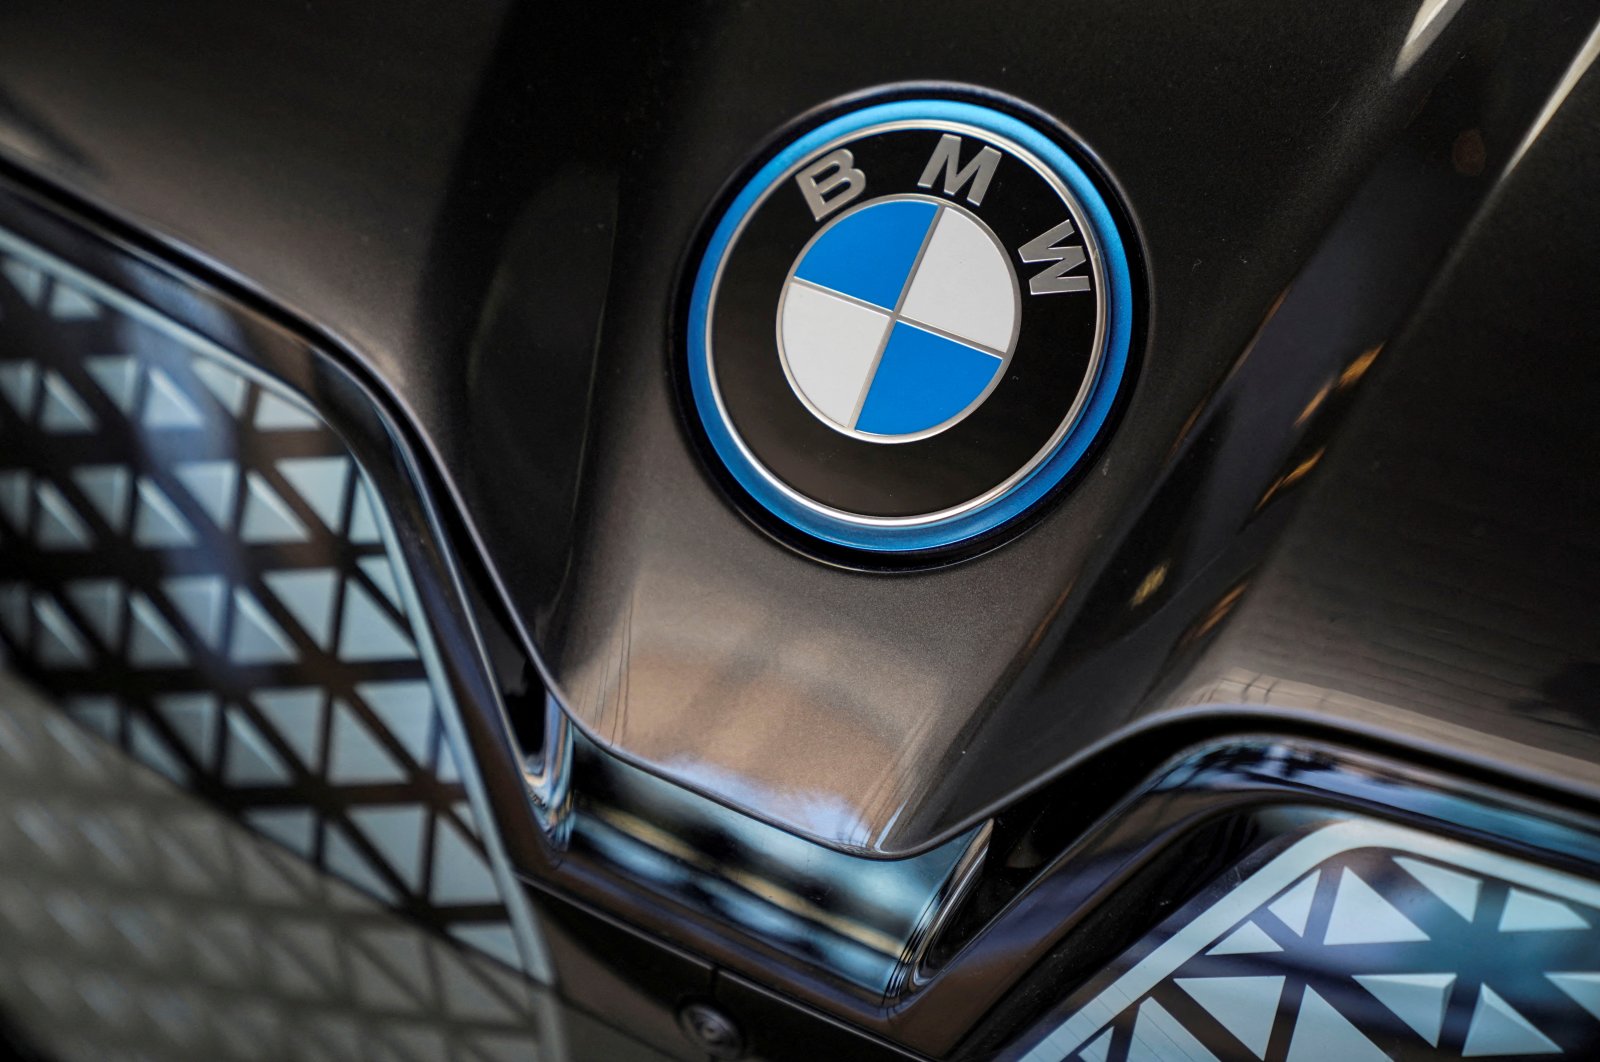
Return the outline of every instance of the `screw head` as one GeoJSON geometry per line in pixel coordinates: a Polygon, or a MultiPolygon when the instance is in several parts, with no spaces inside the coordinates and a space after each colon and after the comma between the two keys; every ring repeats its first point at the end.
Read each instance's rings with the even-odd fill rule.
{"type": "Polygon", "coordinates": [[[743,1036],[734,1020],[712,1004],[701,1002],[685,1004],[679,1011],[678,1018],[679,1024],[686,1037],[698,1047],[718,1059],[738,1059],[744,1054],[743,1036]]]}

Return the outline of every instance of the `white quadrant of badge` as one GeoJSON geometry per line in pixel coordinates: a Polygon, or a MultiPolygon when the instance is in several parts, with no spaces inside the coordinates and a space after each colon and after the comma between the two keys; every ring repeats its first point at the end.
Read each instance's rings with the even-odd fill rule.
{"type": "Polygon", "coordinates": [[[1020,288],[1004,247],[981,219],[950,203],[918,195],[875,199],[846,212],[821,231],[800,253],[785,283],[777,321],[779,351],[790,384],[811,412],[835,429],[872,441],[895,442],[924,438],[953,426],[980,407],[999,381],[1015,347],[1020,317],[1020,288]]]}

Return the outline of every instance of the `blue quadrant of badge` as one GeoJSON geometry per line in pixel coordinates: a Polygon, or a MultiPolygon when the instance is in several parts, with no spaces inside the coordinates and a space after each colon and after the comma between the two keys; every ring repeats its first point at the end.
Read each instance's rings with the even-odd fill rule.
{"type": "Polygon", "coordinates": [[[869,206],[838,220],[816,239],[795,270],[796,277],[886,309],[894,309],[939,207],[934,202],[895,200],[869,206]]]}
{"type": "Polygon", "coordinates": [[[932,333],[902,321],[895,324],[873,378],[855,426],[857,430],[871,434],[894,435],[916,433],[937,426],[962,412],[986,389],[1003,364],[999,357],[932,333]]]}

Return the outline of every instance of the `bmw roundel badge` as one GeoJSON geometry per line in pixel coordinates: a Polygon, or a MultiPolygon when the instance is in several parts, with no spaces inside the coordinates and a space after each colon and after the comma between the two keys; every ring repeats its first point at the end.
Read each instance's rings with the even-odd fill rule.
{"type": "Polygon", "coordinates": [[[1088,174],[1058,143],[1028,123],[991,107],[950,99],[904,99],[861,106],[813,128],[786,144],[738,190],[716,224],[694,277],[689,313],[688,376],[695,408],[713,448],[740,485],[762,506],[796,529],[836,545],[879,552],[927,551],[962,542],[1011,521],[1039,501],[1079,462],[1107,418],[1126,369],[1132,318],[1130,266],[1110,210],[1088,174]]]}

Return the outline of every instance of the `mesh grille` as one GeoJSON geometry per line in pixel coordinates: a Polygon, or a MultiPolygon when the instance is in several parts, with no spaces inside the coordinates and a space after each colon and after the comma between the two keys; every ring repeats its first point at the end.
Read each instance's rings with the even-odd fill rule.
{"type": "Polygon", "coordinates": [[[62,704],[74,719],[159,772],[233,810],[244,822],[340,879],[510,965],[539,974],[543,963],[530,926],[518,934],[486,836],[487,817],[476,813],[460,772],[447,689],[433,662],[386,512],[348,447],[300,397],[198,335],[13,237],[0,233],[0,634],[12,667],[62,704]]]}

